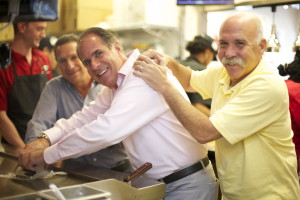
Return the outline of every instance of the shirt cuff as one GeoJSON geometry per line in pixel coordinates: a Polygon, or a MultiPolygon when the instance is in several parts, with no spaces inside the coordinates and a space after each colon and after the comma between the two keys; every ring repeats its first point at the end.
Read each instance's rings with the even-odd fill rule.
{"type": "Polygon", "coordinates": [[[63,136],[63,132],[60,128],[56,127],[54,127],[49,129],[43,132],[49,137],[51,144],[54,144],[58,142],[63,136]]]}
{"type": "Polygon", "coordinates": [[[44,159],[47,164],[52,164],[58,161],[59,159],[59,155],[57,149],[57,144],[55,144],[45,149],[44,154],[44,159]]]}

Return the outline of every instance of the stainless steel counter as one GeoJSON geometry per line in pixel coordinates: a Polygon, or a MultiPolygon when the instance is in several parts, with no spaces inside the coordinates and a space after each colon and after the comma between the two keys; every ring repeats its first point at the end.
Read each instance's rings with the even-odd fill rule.
{"type": "MultiPolygon", "coordinates": [[[[67,161],[59,162],[49,166],[49,169],[56,171],[63,171],[67,172],[67,175],[63,176],[56,175],[50,178],[31,180],[21,180],[5,178],[0,177],[0,199],[6,197],[18,195],[23,195],[37,192],[37,191],[49,189],[49,184],[54,183],[59,188],[68,186],[85,184],[90,183],[98,182],[103,180],[111,179],[121,181],[129,174],[121,173],[116,171],[110,170],[104,168],[84,165],[84,164],[69,160],[67,161]]],[[[5,152],[0,152],[0,174],[2,175],[15,172],[18,166],[17,154],[12,148],[4,144],[5,152]]],[[[141,177],[132,182],[132,187],[138,189],[145,188],[150,186],[159,185],[159,192],[164,191],[165,185],[159,182],[144,179],[141,177]]],[[[156,189],[152,187],[152,191],[156,189]]]]}

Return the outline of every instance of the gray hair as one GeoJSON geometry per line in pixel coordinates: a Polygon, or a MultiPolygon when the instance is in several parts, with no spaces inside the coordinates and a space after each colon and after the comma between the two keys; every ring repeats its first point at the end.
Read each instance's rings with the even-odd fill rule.
{"type": "Polygon", "coordinates": [[[66,35],[62,35],[56,42],[54,47],[54,51],[56,59],[57,59],[56,51],[58,47],[70,42],[76,42],[77,44],[79,37],[77,35],[73,34],[64,34],[66,35]]]}
{"type": "Polygon", "coordinates": [[[79,39],[79,41],[85,36],[90,34],[94,34],[100,37],[101,39],[106,45],[108,48],[109,46],[110,50],[114,42],[118,41],[118,39],[117,37],[112,31],[103,29],[98,27],[93,27],[88,29],[82,33],[79,39]]]}

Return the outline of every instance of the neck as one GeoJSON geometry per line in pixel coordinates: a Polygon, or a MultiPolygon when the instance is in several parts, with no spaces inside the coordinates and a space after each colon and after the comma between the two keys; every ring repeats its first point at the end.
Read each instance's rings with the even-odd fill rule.
{"type": "Polygon", "coordinates": [[[87,95],[89,90],[90,90],[92,82],[93,81],[91,77],[87,78],[85,78],[80,82],[82,83],[77,84],[75,87],[75,88],[80,94],[84,99],[87,95]]]}
{"type": "Polygon", "coordinates": [[[194,55],[194,56],[198,61],[200,63],[205,66],[208,64],[205,63],[205,59],[204,54],[200,54],[202,53],[198,54],[194,55]]]}
{"type": "Polygon", "coordinates": [[[25,56],[29,64],[31,64],[32,56],[32,47],[27,45],[26,42],[24,42],[21,38],[15,37],[14,41],[12,42],[11,49],[18,53],[19,53],[25,56]]]}

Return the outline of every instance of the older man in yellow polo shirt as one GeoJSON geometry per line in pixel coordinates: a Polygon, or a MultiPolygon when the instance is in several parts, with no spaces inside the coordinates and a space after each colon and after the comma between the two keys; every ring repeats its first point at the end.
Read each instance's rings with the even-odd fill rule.
{"type": "Polygon", "coordinates": [[[184,100],[166,79],[163,55],[151,51],[144,53],[134,65],[135,75],[144,79],[151,87],[160,92],[178,119],[198,142],[204,143],[216,140],[216,160],[223,200],[293,200],[300,199],[300,191],[296,165],[295,149],[292,138],[291,124],[288,105],[288,91],[283,79],[275,72],[266,66],[262,58],[266,47],[266,41],[263,37],[262,24],[258,17],[250,13],[236,13],[226,19],[221,26],[218,53],[218,57],[224,66],[211,67],[202,71],[193,71],[179,64],[174,60],[169,58],[168,66],[183,86],[187,92],[199,92],[203,98],[212,98],[211,117],[207,117],[184,100]]]}

